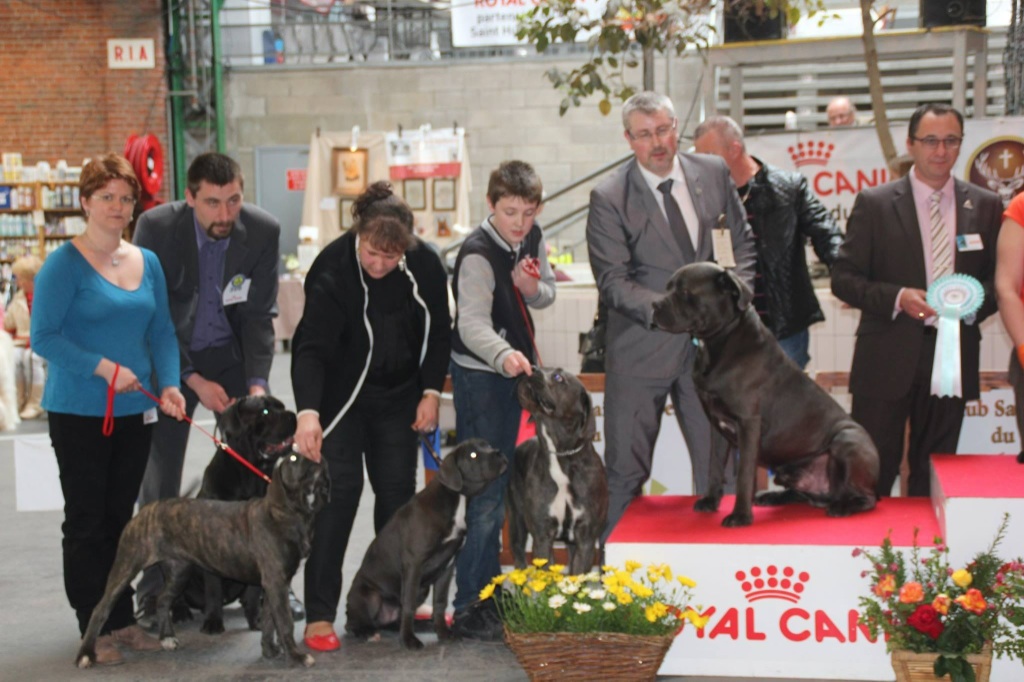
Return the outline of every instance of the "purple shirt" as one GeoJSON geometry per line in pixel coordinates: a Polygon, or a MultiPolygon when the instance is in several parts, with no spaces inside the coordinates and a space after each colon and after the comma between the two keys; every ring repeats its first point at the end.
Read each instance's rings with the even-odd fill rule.
{"type": "Polygon", "coordinates": [[[198,255],[199,291],[195,321],[189,350],[196,351],[223,346],[233,342],[233,333],[225,313],[222,301],[222,286],[226,253],[231,237],[220,240],[211,240],[194,217],[198,255]]]}

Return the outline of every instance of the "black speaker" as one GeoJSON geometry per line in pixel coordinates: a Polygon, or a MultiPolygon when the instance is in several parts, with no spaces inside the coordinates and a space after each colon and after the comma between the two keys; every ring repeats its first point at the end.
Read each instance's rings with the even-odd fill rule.
{"type": "Polygon", "coordinates": [[[765,10],[761,16],[756,15],[752,10],[744,13],[734,10],[733,5],[728,4],[724,14],[724,30],[723,43],[729,43],[768,40],[778,40],[786,37],[788,26],[783,12],[778,12],[774,18],[765,10]]]}
{"type": "Polygon", "coordinates": [[[986,0],[920,0],[919,7],[919,23],[922,28],[961,25],[986,26],[986,0]]]}

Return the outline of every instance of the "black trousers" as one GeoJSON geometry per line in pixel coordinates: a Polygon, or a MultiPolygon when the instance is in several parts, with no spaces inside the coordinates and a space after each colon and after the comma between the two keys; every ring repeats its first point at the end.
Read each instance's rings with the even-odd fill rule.
{"type": "MultiPolygon", "coordinates": [[[[56,455],[65,505],[65,519],[62,525],[64,580],[67,597],[78,618],[80,632],[84,633],[93,609],[102,597],[123,529],[131,518],[140,483],[145,469],[153,429],[152,425],[144,425],[142,414],[116,418],[113,434],[109,438],[102,435],[103,418],[50,412],[48,416],[51,442],[56,455]]],[[[119,597],[101,634],[126,627],[135,623],[132,605],[133,592],[130,585],[119,597]]]]}
{"type": "MultiPolygon", "coordinates": [[[[187,421],[178,421],[161,413],[155,428],[152,446],[149,451],[148,462],[138,495],[139,507],[156,500],[179,497],[182,474],[191,426],[187,421]]],[[[234,343],[224,346],[191,353],[190,357],[197,372],[205,378],[222,385],[230,398],[244,397],[248,392],[243,360],[234,343]]],[[[158,595],[163,586],[163,573],[157,565],[146,569],[138,586],[138,602],[141,606],[146,597],[158,595]]],[[[199,403],[198,395],[183,383],[181,389],[186,401],[186,413],[191,419],[199,403]]],[[[210,441],[209,451],[212,458],[216,447],[210,441]]]]}
{"type": "Polygon", "coordinates": [[[881,497],[890,495],[892,487],[898,475],[903,452],[905,427],[908,419],[910,424],[908,454],[909,474],[907,483],[909,496],[926,497],[930,495],[930,455],[935,454],[952,454],[956,452],[963,420],[965,402],[963,398],[930,396],[930,384],[935,343],[935,335],[926,336],[909,392],[896,400],[885,400],[853,394],[851,416],[866,429],[878,449],[880,460],[880,469],[876,493],[881,497]]]}
{"type": "Polygon", "coordinates": [[[331,433],[323,440],[322,453],[328,464],[331,482],[330,501],[319,513],[315,522],[311,552],[306,562],[304,592],[307,622],[324,621],[333,622],[336,618],[342,590],[342,564],[357,511],[363,486],[363,465],[375,495],[374,522],[375,532],[379,532],[395,512],[415,495],[415,479],[417,467],[417,437],[412,428],[421,393],[416,386],[386,395],[360,396],[331,433]]]}

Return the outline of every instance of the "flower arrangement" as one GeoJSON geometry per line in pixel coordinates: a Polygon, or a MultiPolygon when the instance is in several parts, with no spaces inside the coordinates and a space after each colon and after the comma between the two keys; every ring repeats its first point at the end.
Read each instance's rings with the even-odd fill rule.
{"type": "Polygon", "coordinates": [[[990,547],[977,555],[965,567],[953,569],[948,562],[948,549],[940,538],[936,538],[928,554],[922,558],[915,531],[913,547],[908,557],[894,549],[888,536],[877,551],[854,549],[854,556],[864,555],[873,565],[861,575],[871,578],[870,594],[860,599],[862,610],[861,621],[873,635],[884,634],[889,652],[902,649],[920,653],[937,653],[933,672],[938,677],[949,675],[953,682],[973,682],[975,675],[965,656],[981,652],[988,642],[998,656],[1006,655],[1018,659],[1024,658],[1024,563],[1019,559],[1007,562],[997,557],[996,550],[1005,536],[1009,516],[1005,516],[990,547]]]}
{"type": "Polygon", "coordinates": [[[583,575],[564,575],[565,567],[536,558],[531,566],[497,576],[480,593],[480,599],[494,598],[503,623],[511,632],[520,633],[617,633],[646,636],[672,635],[681,631],[687,621],[699,628],[704,627],[708,619],[689,607],[694,581],[682,575],[675,576],[667,565],[650,565],[645,568],[639,562],[627,561],[623,570],[609,565],[583,575]],[[495,590],[500,585],[501,589],[495,598],[495,590]]]}

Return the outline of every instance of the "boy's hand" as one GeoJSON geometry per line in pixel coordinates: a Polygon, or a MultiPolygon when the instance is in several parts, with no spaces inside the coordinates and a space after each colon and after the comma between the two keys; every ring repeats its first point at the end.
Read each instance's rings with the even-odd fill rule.
{"type": "Polygon", "coordinates": [[[524,258],[518,262],[512,272],[513,283],[525,297],[530,298],[536,296],[540,279],[539,259],[533,258],[524,258]]]}
{"type": "Polygon", "coordinates": [[[532,375],[532,369],[529,361],[524,354],[519,351],[513,351],[504,360],[502,366],[505,373],[510,377],[514,377],[524,373],[528,376],[532,375]]]}

